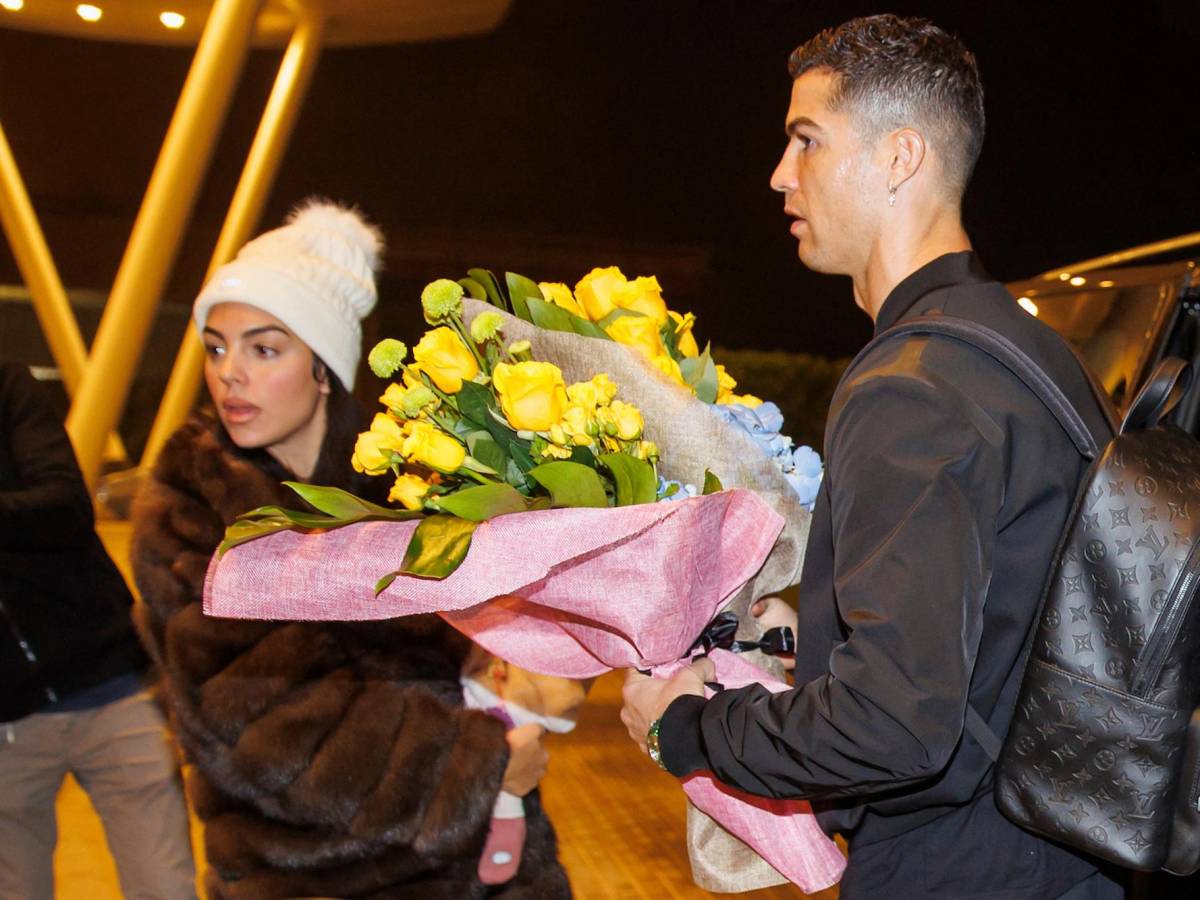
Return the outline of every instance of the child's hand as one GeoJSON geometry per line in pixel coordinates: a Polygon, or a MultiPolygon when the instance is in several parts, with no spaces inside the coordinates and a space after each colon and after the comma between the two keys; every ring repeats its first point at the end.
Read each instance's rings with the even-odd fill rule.
{"type": "Polygon", "coordinates": [[[507,732],[510,754],[502,785],[502,789],[516,796],[524,796],[534,789],[546,771],[548,763],[548,753],[540,741],[546,729],[537,724],[531,723],[511,729],[507,732]]]}
{"type": "MultiPolygon", "coordinates": [[[[751,606],[751,612],[764,632],[776,627],[788,627],[795,631],[797,627],[797,613],[781,597],[769,596],[759,600],[751,606]]],[[[780,660],[786,671],[794,670],[795,660],[794,656],[779,655],[775,658],[780,660]]]]}

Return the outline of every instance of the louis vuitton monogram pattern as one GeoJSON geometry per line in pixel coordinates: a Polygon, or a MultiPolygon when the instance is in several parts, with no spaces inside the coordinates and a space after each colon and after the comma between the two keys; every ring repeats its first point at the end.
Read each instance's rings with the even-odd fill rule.
{"type": "Polygon", "coordinates": [[[1200,559],[1200,443],[1169,426],[1118,436],[1095,465],[1052,576],[1014,717],[1004,744],[997,785],[998,802],[1008,815],[1034,830],[1081,846],[1079,836],[1095,854],[1132,868],[1154,870],[1188,852],[1200,863],[1200,848],[1172,847],[1176,795],[1194,790],[1196,773],[1183,771],[1187,727],[1200,696],[1196,660],[1200,644],[1200,603],[1193,603],[1200,559]]]}

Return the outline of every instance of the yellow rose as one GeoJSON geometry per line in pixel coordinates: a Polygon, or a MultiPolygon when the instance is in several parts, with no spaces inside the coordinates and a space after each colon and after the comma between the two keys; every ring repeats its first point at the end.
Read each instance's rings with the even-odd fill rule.
{"type": "Polygon", "coordinates": [[[642,415],[636,406],[615,400],[609,408],[613,422],[616,427],[616,436],[625,441],[632,441],[640,438],[644,429],[644,421],[642,415]]]}
{"type": "Polygon", "coordinates": [[[580,280],[575,288],[575,298],[592,321],[599,321],[615,309],[614,294],[627,284],[625,277],[618,267],[609,267],[603,269],[595,268],[580,280]]]}
{"type": "Polygon", "coordinates": [[[591,381],[575,383],[565,388],[570,403],[581,408],[590,414],[601,401],[599,395],[596,384],[591,381]]]}
{"type": "MultiPolygon", "coordinates": [[[[595,410],[594,405],[590,411],[583,407],[573,405],[567,409],[560,424],[556,426],[572,443],[581,446],[589,446],[592,442],[592,438],[589,432],[589,425],[594,432],[595,428],[590,416],[595,410]]],[[[565,444],[567,442],[555,440],[555,443],[565,444]]]]}
{"type": "Polygon", "coordinates": [[[763,401],[755,395],[749,394],[738,395],[731,393],[727,393],[718,397],[717,403],[724,405],[738,404],[752,409],[762,405],[763,401]]]}
{"type": "Polygon", "coordinates": [[[427,332],[413,350],[413,355],[423,372],[429,376],[439,389],[449,394],[457,393],[461,389],[463,381],[471,380],[478,372],[478,366],[474,356],[453,329],[443,326],[427,332]]]}
{"type": "Polygon", "coordinates": [[[370,430],[359,434],[352,456],[352,466],[356,471],[372,475],[377,475],[387,471],[391,464],[393,453],[398,452],[404,440],[404,436],[400,427],[396,421],[386,414],[378,413],[374,418],[370,430]]]}
{"type": "Polygon", "coordinates": [[[517,430],[546,432],[561,420],[567,404],[567,396],[561,371],[554,365],[546,362],[526,361],[513,364],[499,363],[493,373],[493,383],[499,396],[503,411],[510,424],[517,430]]]}
{"type": "Polygon", "coordinates": [[[397,383],[390,383],[386,389],[383,395],[379,397],[379,401],[391,409],[398,410],[402,408],[404,398],[406,391],[404,387],[397,383]]]}
{"type": "Polygon", "coordinates": [[[466,448],[457,440],[427,421],[413,420],[406,427],[408,434],[404,441],[401,452],[405,458],[434,470],[450,474],[458,470],[466,458],[466,448]]]}
{"type": "Polygon", "coordinates": [[[657,368],[680,385],[687,385],[677,362],[671,357],[664,352],[651,359],[651,363],[657,368]]]}
{"type": "Polygon", "coordinates": [[[582,318],[587,318],[567,284],[542,282],[538,284],[544,299],[582,318]]]}
{"type": "Polygon", "coordinates": [[[658,326],[652,318],[636,315],[626,315],[618,318],[606,328],[607,333],[616,341],[631,347],[649,359],[666,352],[661,339],[658,326]]]}
{"type": "Polygon", "coordinates": [[[571,450],[565,447],[556,445],[552,443],[545,446],[544,456],[546,456],[561,460],[570,458],[572,454],[571,450]]]}
{"type": "Polygon", "coordinates": [[[387,498],[389,502],[398,502],[407,509],[414,511],[422,509],[424,498],[432,485],[416,475],[406,473],[398,476],[387,498]]]}
{"type": "Polygon", "coordinates": [[[629,282],[613,294],[613,302],[618,307],[638,312],[651,319],[658,325],[664,324],[668,317],[668,311],[661,294],[661,287],[654,276],[637,278],[629,282]]]}
{"type": "Polygon", "coordinates": [[[685,316],[672,311],[668,311],[669,317],[674,321],[677,346],[682,355],[686,358],[693,358],[699,355],[698,346],[692,331],[695,318],[690,312],[685,316]]]}
{"type": "Polygon", "coordinates": [[[718,378],[718,393],[720,394],[732,392],[738,382],[728,373],[723,365],[717,364],[715,367],[718,378]]]}
{"type": "Polygon", "coordinates": [[[613,383],[607,374],[600,373],[592,377],[591,384],[595,387],[597,394],[597,405],[606,405],[612,401],[618,390],[617,385],[613,383]]]}

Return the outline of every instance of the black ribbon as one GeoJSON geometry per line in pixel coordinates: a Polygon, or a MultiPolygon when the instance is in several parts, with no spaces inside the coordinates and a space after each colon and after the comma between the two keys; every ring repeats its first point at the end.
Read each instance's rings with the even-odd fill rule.
{"type": "Polygon", "coordinates": [[[759,650],[771,655],[795,655],[795,637],[792,627],[778,627],[767,630],[759,641],[736,640],[736,634],[739,623],[737,615],[729,610],[721,613],[713,619],[689,649],[689,654],[699,649],[706,655],[714,649],[721,649],[736,653],[759,650]]]}

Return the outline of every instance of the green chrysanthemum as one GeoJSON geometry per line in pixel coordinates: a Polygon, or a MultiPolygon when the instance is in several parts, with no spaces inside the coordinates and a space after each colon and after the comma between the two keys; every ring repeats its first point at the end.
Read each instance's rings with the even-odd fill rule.
{"type": "Polygon", "coordinates": [[[455,281],[448,279],[437,279],[426,286],[422,292],[421,299],[426,321],[431,324],[439,324],[454,315],[461,314],[464,289],[455,281]]]}
{"type": "Polygon", "coordinates": [[[404,415],[408,418],[416,418],[424,408],[435,402],[437,398],[433,391],[423,385],[417,385],[406,391],[401,402],[401,408],[404,415]]]}
{"type": "Polygon", "coordinates": [[[503,321],[499,313],[489,311],[478,314],[472,321],[470,327],[471,336],[474,341],[481,344],[493,339],[498,335],[503,321]]]}
{"type": "Polygon", "coordinates": [[[407,354],[407,348],[404,343],[395,339],[389,338],[381,341],[370,351],[368,358],[368,365],[376,376],[382,378],[387,378],[394,374],[402,365],[407,354]]]}
{"type": "Polygon", "coordinates": [[[531,343],[527,340],[520,340],[512,343],[507,347],[508,352],[514,359],[521,360],[528,360],[532,359],[531,348],[531,343]]]}

